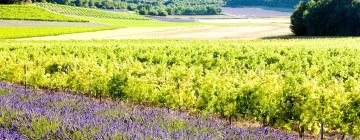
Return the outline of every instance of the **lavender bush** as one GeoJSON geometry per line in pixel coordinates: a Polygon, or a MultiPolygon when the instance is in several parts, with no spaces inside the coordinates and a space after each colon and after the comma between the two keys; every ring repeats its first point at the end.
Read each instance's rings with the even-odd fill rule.
{"type": "Polygon", "coordinates": [[[68,94],[61,94],[50,91],[46,93],[42,93],[32,90],[25,91],[21,88],[11,86],[6,83],[0,83],[0,139],[202,139],[298,139],[298,137],[281,132],[274,129],[265,127],[253,128],[241,128],[227,125],[222,121],[216,121],[192,117],[184,113],[158,108],[144,108],[140,106],[131,106],[121,103],[100,103],[94,99],[85,97],[68,94]]]}
{"type": "Polygon", "coordinates": [[[26,137],[22,135],[18,132],[11,129],[5,129],[0,127],[0,139],[3,140],[13,140],[22,139],[26,139],[26,137]]]}

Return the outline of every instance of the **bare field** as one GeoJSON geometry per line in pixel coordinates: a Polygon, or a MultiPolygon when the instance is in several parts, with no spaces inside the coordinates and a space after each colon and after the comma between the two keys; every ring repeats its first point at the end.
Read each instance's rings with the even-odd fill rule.
{"type": "Polygon", "coordinates": [[[229,7],[223,7],[222,9],[224,13],[235,16],[246,17],[273,17],[290,17],[294,9],[278,8],[273,8],[256,6],[250,7],[252,6],[248,6],[246,7],[235,7],[237,8],[229,7]]]}
{"type": "Polygon", "coordinates": [[[276,24],[265,24],[253,25],[231,26],[203,26],[181,27],[140,27],[126,28],[111,30],[92,32],[71,34],[54,36],[27,38],[29,40],[79,40],[102,39],[196,39],[258,39],[268,37],[286,35],[292,34],[289,28],[289,24],[279,23],[276,24]]]}

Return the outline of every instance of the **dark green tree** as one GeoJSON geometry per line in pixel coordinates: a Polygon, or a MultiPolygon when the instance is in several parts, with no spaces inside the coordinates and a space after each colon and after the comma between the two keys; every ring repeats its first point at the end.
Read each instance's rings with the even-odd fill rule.
{"type": "Polygon", "coordinates": [[[359,11],[360,5],[357,0],[313,0],[306,3],[300,3],[300,4],[294,13],[291,18],[291,28],[295,35],[300,35],[323,36],[356,36],[360,35],[360,16],[359,11]]]}
{"type": "Polygon", "coordinates": [[[300,3],[297,7],[296,11],[292,14],[291,19],[291,25],[290,27],[292,31],[295,35],[305,35],[307,34],[307,30],[304,21],[304,13],[307,8],[307,3],[303,2],[300,2],[300,3]]]}

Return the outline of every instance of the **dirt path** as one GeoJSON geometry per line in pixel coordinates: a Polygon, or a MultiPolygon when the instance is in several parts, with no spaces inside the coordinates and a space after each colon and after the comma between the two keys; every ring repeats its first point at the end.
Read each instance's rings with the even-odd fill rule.
{"type": "Polygon", "coordinates": [[[78,40],[101,39],[257,39],[267,37],[285,35],[292,34],[289,28],[289,24],[284,24],[267,24],[253,25],[231,26],[204,26],[182,27],[143,27],[125,28],[113,30],[71,34],[55,36],[29,38],[27,39],[34,40],[78,40]]]}

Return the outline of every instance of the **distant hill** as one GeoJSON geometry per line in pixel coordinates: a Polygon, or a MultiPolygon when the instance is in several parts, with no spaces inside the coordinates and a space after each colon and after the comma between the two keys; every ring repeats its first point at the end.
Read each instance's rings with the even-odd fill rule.
{"type": "MultiPolygon", "coordinates": [[[[262,6],[275,7],[290,8],[294,8],[301,0],[227,0],[226,5],[230,7],[247,6],[262,6]]],[[[308,0],[304,0],[306,1],[308,0]]]]}

